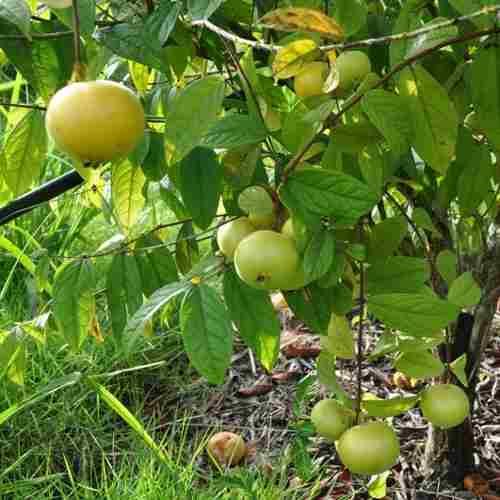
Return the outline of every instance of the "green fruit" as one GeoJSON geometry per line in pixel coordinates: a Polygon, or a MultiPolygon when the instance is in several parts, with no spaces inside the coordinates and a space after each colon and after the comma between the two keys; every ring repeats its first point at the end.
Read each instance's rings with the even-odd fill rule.
{"type": "Polygon", "coordinates": [[[261,230],[255,232],[243,239],[236,249],[234,258],[236,270],[240,278],[249,285],[255,288],[269,290],[278,289],[287,290],[297,287],[300,276],[300,258],[294,243],[291,239],[277,232],[266,230],[261,230]]]}
{"type": "Polygon", "coordinates": [[[242,217],[221,226],[218,230],[217,235],[217,242],[220,250],[228,259],[232,260],[237,247],[244,238],[257,230],[246,217],[242,217]]]}
{"type": "Polygon", "coordinates": [[[400,451],[399,441],[397,436],[393,429],[388,425],[382,422],[369,422],[352,427],[343,433],[336,445],[337,452],[342,463],[352,472],[357,474],[370,475],[379,474],[392,468],[396,463],[398,459],[400,451]]]}
{"type": "Polygon", "coordinates": [[[318,434],[332,442],[336,441],[354,422],[354,413],[350,410],[344,407],[336,401],[331,399],[326,399],[317,403],[314,407],[311,413],[311,420],[318,434]]]}
{"type": "Polygon", "coordinates": [[[329,73],[329,65],[326,63],[317,61],[306,64],[300,72],[300,73],[295,76],[294,81],[294,90],[298,97],[303,98],[320,95],[324,94],[323,87],[329,73]]]}
{"type": "Polygon", "coordinates": [[[358,51],[348,51],[340,53],[336,61],[336,65],[339,76],[339,88],[342,90],[349,90],[357,83],[362,81],[371,70],[371,64],[369,58],[364,52],[358,51]]]}
{"type": "Polygon", "coordinates": [[[468,417],[470,410],[470,405],[468,397],[460,387],[452,384],[437,384],[424,391],[421,398],[420,406],[424,417],[437,427],[444,429],[452,428],[462,423],[468,417]]]}
{"type": "Polygon", "coordinates": [[[270,229],[273,227],[275,220],[275,216],[273,213],[269,214],[264,214],[264,215],[256,213],[249,213],[248,217],[251,223],[258,229],[270,229]]]}
{"type": "Polygon", "coordinates": [[[293,219],[290,218],[286,220],[281,229],[281,233],[295,240],[295,236],[293,224],[293,219]]]}

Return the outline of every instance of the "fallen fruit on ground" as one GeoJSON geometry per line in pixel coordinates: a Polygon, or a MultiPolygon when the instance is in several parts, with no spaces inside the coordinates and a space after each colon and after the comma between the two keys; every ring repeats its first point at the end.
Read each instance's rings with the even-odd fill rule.
{"type": "Polygon", "coordinates": [[[302,275],[299,256],[294,241],[280,233],[268,230],[261,230],[255,232],[243,239],[237,248],[234,257],[236,271],[242,280],[255,288],[269,290],[278,289],[287,290],[295,288],[300,288],[302,275]]]}
{"type": "Polygon", "coordinates": [[[353,473],[367,475],[379,474],[392,468],[396,463],[398,459],[400,451],[399,440],[395,432],[388,424],[381,422],[369,422],[352,427],[343,433],[336,445],[336,449],[343,464],[353,473]]]}
{"type": "Polygon", "coordinates": [[[329,73],[329,68],[328,63],[316,61],[317,62],[312,62],[305,65],[301,72],[294,77],[294,90],[298,97],[303,98],[320,95],[324,94],[323,87],[329,73]]]}
{"type": "Polygon", "coordinates": [[[244,238],[256,231],[255,226],[251,223],[247,217],[242,217],[220,226],[217,232],[217,242],[220,250],[228,259],[232,260],[237,247],[244,238]]]}
{"type": "Polygon", "coordinates": [[[119,83],[108,81],[75,82],[58,91],[51,99],[46,114],[46,125],[48,132],[60,150],[81,161],[107,161],[127,155],[136,147],[144,134],[145,122],[144,110],[137,96],[130,90],[119,83]]]}
{"type": "Polygon", "coordinates": [[[354,413],[350,410],[344,407],[338,402],[332,399],[326,399],[317,403],[314,407],[311,413],[311,420],[318,434],[332,442],[336,441],[354,422],[354,413]]]}
{"type": "Polygon", "coordinates": [[[423,392],[420,404],[421,409],[424,416],[428,421],[437,427],[444,429],[452,428],[462,423],[468,417],[470,410],[470,405],[468,397],[460,387],[452,384],[436,384],[429,388],[423,392]]]}
{"type": "Polygon", "coordinates": [[[220,432],[211,437],[207,445],[207,450],[211,458],[217,462],[220,466],[233,466],[239,464],[247,454],[247,447],[243,439],[240,435],[230,432],[220,432]]]}
{"type": "Polygon", "coordinates": [[[369,58],[364,52],[358,51],[348,51],[340,53],[336,61],[336,65],[339,76],[339,89],[344,90],[350,90],[356,82],[360,82],[371,70],[371,64],[369,58]]]}

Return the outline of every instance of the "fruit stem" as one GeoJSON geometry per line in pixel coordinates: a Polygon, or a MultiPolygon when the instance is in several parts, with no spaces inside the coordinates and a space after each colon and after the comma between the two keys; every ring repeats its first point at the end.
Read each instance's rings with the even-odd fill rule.
{"type": "Polygon", "coordinates": [[[82,72],[83,65],[82,64],[81,49],[80,32],[80,17],[79,13],[78,0],[72,0],[73,16],[73,30],[74,54],[73,79],[77,81],[81,80],[82,72]]]}
{"type": "MultiPolygon", "coordinates": [[[[356,413],[355,423],[358,424],[361,411],[362,383],[362,372],[363,350],[363,345],[364,323],[363,321],[365,313],[365,276],[364,263],[359,260],[360,272],[359,295],[360,309],[358,326],[357,349],[357,357],[356,361],[357,369],[357,386],[355,407],[356,413]]],[[[363,225],[359,224],[360,238],[362,235],[363,225]]]]}

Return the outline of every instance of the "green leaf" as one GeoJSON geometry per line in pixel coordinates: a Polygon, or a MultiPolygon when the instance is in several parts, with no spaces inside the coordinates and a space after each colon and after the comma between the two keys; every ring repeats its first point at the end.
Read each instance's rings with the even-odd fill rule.
{"type": "Polygon", "coordinates": [[[338,283],[330,289],[329,293],[331,294],[332,304],[331,311],[338,315],[344,315],[351,311],[353,307],[353,293],[352,289],[347,286],[343,283],[338,283]]]}
{"type": "Polygon", "coordinates": [[[43,116],[39,110],[32,110],[27,113],[16,125],[7,136],[4,145],[4,154],[0,159],[6,162],[0,169],[6,184],[14,196],[18,196],[27,190],[38,177],[46,155],[47,143],[47,138],[43,116]]]}
{"type": "MultiPolygon", "coordinates": [[[[419,12],[424,2],[420,0],[409,0],[404,3],[393,29],[393,34],[398,34],[413,31],[421,26],[419,12]]],[[[406,57],[411,40],[405,39],[393,41],[390,46],[390,66],[393,67],[402,62],[406,57]]]]}
{"type": "MultiPolygon", "coordinates": [[[[96,0],[78,0],[78,9],[80,25],[80,31],[83,37],[89,37],[93,34],[96,24],[96,0]]],[[[60,9],[52,9],[60,20],[71,29],[73,28],[73,11],[72,6],[68,8],[60,9]]]]}
{"type": "Polygon", "coordinates": [[[24,380],[26,360],[26,347],[22,330],[16,326],[11,332],[4,332],[0,331],[0,382],[5,375],[9,381],[20,386],[24,385],[24,380]]]}
{"type": "Polygon", "coordinates": [[[213,75],[194,82],[190,84],[176,95],[169,104],[165,135],[167,151],[171,159],[171,163],[179,161],[195,147],[201,143],[202,139],[216,121],[221,108],[224,95],[224,80],[213,75]]]}
{"type": "Polygon", "coordinates": [[[466,387],[468,387],[468,380],[466,372],[467,360],[467,356],[468,355],[464,354],[459,357],[455,359],[452,363],[450,363],[449,367],[452,373],[456,376],[460,383],[466,387]]]}
{"type": "Polygon", "coordinates": [[[206,285],[202,284],[191,289],[184,299],[182,304],[180,318],[185,349],[191,362],[198,372],[206,378],[210,383],[217,384],[223,383],[226,370],[230,366],[232,353],[233,335],[230,318],[216,291],[206,285]]]}
{"type": "Polygon", "coordinates": [[[436,261],[437,268],[439,272],[446,282],[450,285],[456,279],[457,275],[457,271],[458,265],[456,255],[452,251],[448,250],[442,250],[438,255],[436,261]]]}
{"type": "Polygon", "coordinates": [[[232,268],[224,273],[224,298],[228,308],[230,316],[244,341],[256,354],[258,359],[267,371],[271,371],[279,354],[279,346],[281,329],[279,321],[267,292],[250,287],[240,280],[232,268]]]}
{"type": "Polygon", "coordinates": [[[349,408],[353,408],[353,402],[349,396],[339,383],[338,383],[336,375],[336,357],[326,350],[322,350],[317,360],[317,373],[319,382],[329,390],[341,401],[343,405],[349,408]]]}
{"type": "Polygon", "coordinates": [[[383,294],[372,296],[368,301],[369,310],[389,327],[394,328],[415,336],[428,337],[445,327],[451,322],[455,320],[460,310],[457,306],[453,304],[427,294],[394,293],[390,294],[383,294]]]}
{"type": "MultiPolygon", "coordinates": [[[[479,10],[483,7],[487,5],[492,5],[492,2],[488,0],[448,0],[451,5],[462,15],[468,15],[479,10]]],[[[494,19],[493,14],[489,16],[479,16],[472,19],[469,21],[471,22],[481,29],[485,29],[492,26],[494,23],[494,19]]]]}
{"type": "Polygon", "coordinates": [[[25,0],[2,0],[0,3],[0,18],[16,26],[27,38],[31,40],[31,11],[29,6],[25,0]]]}
{"type": "Polygon", "coordinates": [[[372,295],[397,292],[415,292],[421,289],[430,276],[430,269],[428,263],[423,259],[408,257],[397,256],[388,258],[382,262],[378,262],[369,267],[366,273],[367,285],[367,291],[372,295]]]}
{"type": "Polygon", "coordinates": [[[151,320],[156,312],[160,310],[176,297],[190,290],[191,284],[187,282],[175,282],[167,285],[156,291],[141,307],[128,322],[122,337],[126,340],[126,348],[128,353],[132,352],[134,346],[138,337],[142,333],[145,324],[151,320]]]}
{"type": "MultiPolygon", "coordinates": [[[[459,32],[456,26],[451,25],[442,28],[434,29],[428,32],[422,34],[413,40],[411,42],[407,53],[407,57],[411,57],[421,52],[429,49],[449,39],[456,37],[459,32]]],[[[435,25],[447,20],[446,18],[438,17],[423,25],[422,28],[424,28],[435,25]]]]}
{"type": "Polygon", "coordinates": [[[161,2],[156,8],[148,17],[145,24],[145,30],[148,36],[147,41],[153,47],[157,49],[161,48],[165,46],[171,34],[175,27],[177,20],[182,8],[182,4],[179,2],[169,2],[171,3],[161,2]]]}
{"type": "Polygon", "coordinates": [[[149,148],[147,154],[142,163],[142,169],[147,179],[154,181],[159,181],[164,178],[167,173],[167,166],[165,157],[164,136],[158,132],[150,130],[145,137],[149,135],[149,148]]]}
{"type": "Polygon", "coordinates": [[[461,169],[461,173],[458,179],[457,190],[460,211],[464,216],[471,215],[485,199],[492,188],[491,179],[495,173],[489,149],[486,144],[478,144],[474,139],[471,132],[464,127],[460,127],[458,140],[456,157],[457,167],[461,169]]]}
{"type": "Polygon", "coordinates": [[[332,313],[328,328],[328,335],[321,338],[323,347],[330,353],[341,359],[353,359],[355,355],[354,340],[350,324],[348,320],[345,316],[339,316],[332,313]]]}
{"type": "Polygon", "coordinates": [[[448,296],[448,300],[460,307],[471,307],[476,305],[481,300],[481,290],[474,278],[471,272],[465,272],[453,281],[449,290],[448,296]]]}
{"type": "Polygon", "coordinates": [[[403,240],[408,233],[408,224],[403,216],[397,216],[382,221],[373,228],[368,243],[368,260],[370,263],[387,258],[395,253],[403,240]]]}
{"type": "Polygon", "coordinates": [[[335,0],[334,7],[333,16],[343,29],[346,37],[347,37],[356,33],[366,24],[368,10],[364,0],[335,0]]]}
{"type": "Polygon", "coordinates": [[[192,216],[195,223],[200,229],[207,229],[210,225],[217,213],[218,204],[222,189],[222,169],[217,161],[217,157],[212,150],[200,147],[196,147],[181,161],[180,168],[180,177],[179,186],[184,203],[189,212],[192,216]]]}
{"type": "Polygon", "coordinates": [[[410,377],[417,378],[427,378],[438,377],[444,373],[445,368],[442,362],[428,351],[419,351],[417,352],[405,353],[398,358],[395,363],[395,369],[410,377]]]}
{"type": "Polygon", "coordinates": [[[137,222],[139,215],[145,204],[145,200],[142,191],[145,181],[145,177],[141,169],[135,166],[128,160],[123,160],[118,165],[114,165],[112,169],[111,184],[111,193],[114,212],[121,226],[125,232],[129,232],[133,225],[137,222]]]}
{"type": "Polygon", "coordinates": [[[297,105],[293,110],[293,111],[284,115],[283,125],[281,131],[281,141],[286,148],[292,153],[296,153],[309,141],[315,136],[319,129],[317,124],[312,124],[304,119],[307,111],[306,107],[302,105],[297,105]]]}
{"type": "Polygon", "coordinates": [[[57,271],[54,284],[54,301],[53,312],[61,332],[73,351],[77,352],[88,335],[91,323],[95,314],[94,289],[96,281],[95,272],[91,262],[87,260],[74,261],[60,267],[57,271]]]}
{"type": "Polygon", "coordinates": [[[106,292],[109,311],[111,318],[112,330],[114,335],[119,338],[127,323],[127,318],[132,316],[142,305],[142,295],[141,278],[135,257],[131,255],[122,254],[118,254],[114,256],[107,274],[107,279],[106,292]]]}
{"type": "Polygon", "coordinates": [[[406,103],[403,98],[385,90],[372,90],[363,96],[362,105],[363,111],[367,114],[370,120],[384,137],[389,145],[396,154],[402,154],[408,150],[412,141],[414,133],[409,109],[407,109],[406,103]]]}
{"type": "Polygon", "coordinates": [[[368,121],[364,121],[364,122],[352,123],[340,125],[333,129],[330,139],[331,146],[338,152],[357,154],[367,147],[376,145],[381,141],[383,137],[377,128],[368,121]]]}
{"type": "Polygon", "coordinates": [[[200,253],[198,242],[196,240],[196,235],[191,222],[187,222],[182,225],[176,240],[176,260],[177,266],[181,274],[187,274],[191,269],[195,263],[199,261],[200,253]]]}
{"type": "Polygon", "coordinates": [[[440,237],[441,233],[437,230],[433,223],[431,218],[427,211],[424,208],[418,207],[413,210],[412,215],[412,219],[417,226],[418,227],[426,230],[431,232],[436,236],[440,237]]]}
{"type": "Polygon", "coordinates": [[[415,406],[419,399],[416,395],[412,397],[399,397],[383,400],[363,400],[361,403],[362,409],[368,413],[372,417],[387,418],[400,415],[407,412],[415,406]]]}
{"type": "Polygon", "coordinates": [[[193,21],[207,19],[220,7],[224,0],[188,0],[188,11],[193,21]]]}
{"type": "Polygon", "coordinates": [[[386,497],[387,493],[387,481],[392,471],[387,471],[372,477],[368,485],[368,492],[371,498],[382,499],[386,497]]]}
{"type": "Polygon", "coordinates": [[[339,224],[353,224],[363,215],[370,211],[377,201],[377,195],[365,184],[352,176],[336,171],[328,171],[315,168],[305,168],[295,172],[288,178],[287,182],[280,187],[279,194],[282,201],[292,212],[307,213],[322,216],[333,216],[339,224]]]}
{"type": "Polygon", "coordinates": [[[238,114],[230,114],[215,122],[202,139],[202,144],[210,148],[234,149],[243,146],[259,143],[263,141],[267,137],[267,132],[261,121],[258,121],[251,116],[238,114]]]}
{"type": "Polygon", "coordinates": [[[410,116],[413,121],[413,128],[415,132],[413,143],[414,148],[421,158],[439,173],[444,174],[455,154],[455,147],[457,139],[458,118],[453,104],[444,88],[421,66],[417,65],[411,68],[404,69],[401,73],[398,87],[402,96],[406,98],[410,111],[410,116]]]}
{"type": "Polygon", "coordinates": [[[307,282],[311,282],[316,280],[326,274],[332,265],[335,258],[335,237],[331,231],[321,229],[313,234],[306,247],[303,259],[303,267],[307,282]]]}

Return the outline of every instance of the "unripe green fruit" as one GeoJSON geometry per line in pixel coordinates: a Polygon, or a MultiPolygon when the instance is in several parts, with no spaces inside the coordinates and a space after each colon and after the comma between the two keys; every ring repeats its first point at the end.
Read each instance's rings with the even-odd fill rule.
{"type": "Polygon", "coordinates": [[[248,217],[250,221],[255,227],[257,229],[270,229],[273,227],[275,220],[275,216],[273,213],[264,215],[255,213],[249,213],[248,217]]]}
{"type": "Polygon", "coordinates": [[[44,2],[48,7],[57,9],[68,8],[72,6],[72,0],[44,0],[44,2]]]}
{"type": "Polygon", "coordinates": [[[388,425],[382,422],[369,422],[352,427],[343,433],[336,445],[336,449],[343,464],[352,472],[357,474],[370,475],[379,474],[392,468],[396,463],[398,459],[400,451],[399,440],[393,429],[388,425]]]}
{"type": "Polygon", "coordinates": [[[220,250],[228,259],[232,260],[237,247],[244,238],[257,230],[246,217],[241,217],[219,227],[217,234],[217,242],[220,250]]]}
{"type": "Polygon", "coordinates": [[[364,52],[358,51],[347,51],[341,53],[336,60],[336,65],[339,76],[339,89],[344,90],[350,90],[356,82],[360,82],[371,70],[371,64],[369,58],[364,52]]]}
{"type": "Polygon", "coordinates": [[[300,287],[300,258],[294,243],[291,239],[277,232],[266,230],[261,230],[255,232],[243,239],[237,248],[234,257],[236,271],[241,279],[249,285],[255,288],[267,290],[279,289],[286,290],[300,287]]]}
{"type": "Polygon", "coordinates": [[[437,427],[444,429],[452,428],[462,423],[468,417],[470,410],[470,405],[468,397],[460,387],[452,384],[436,384],[425,391],[422,395],[420,405],[424,417],[437,427]]]}
{"type": "Polygon", "coordinates": [[[329,65],[326,63],[317,61],[306,64],[299,74],[294,77],[294,89],[297,96],[303,98],[320,95],[324,94],[323,87],[329,73],[329,65]]]}
{"type": "Polygon", "coordinates": [[[60,150],[81,161],[107,161],[125,156],[135,148],[144,134],[145,122],[144,110],[137,96],[126,87],[115,82],[99,81],[73,83],[59,90],[50,100],[45,119],[48,132],[60,150]]]}
{"type": "Polygon", "coordinates": [[[318,434],[332,442],[336,441],[354,422],[354,413],[350,410],[344,407],[336,401],[331,399],[326,399],[317,403],[314,407],[311,413],[311,420],[318,434]]]}

